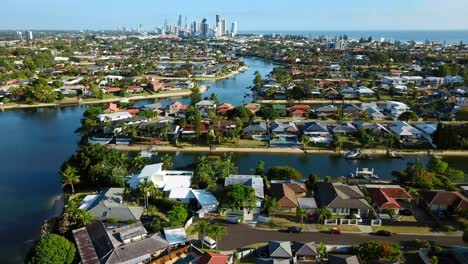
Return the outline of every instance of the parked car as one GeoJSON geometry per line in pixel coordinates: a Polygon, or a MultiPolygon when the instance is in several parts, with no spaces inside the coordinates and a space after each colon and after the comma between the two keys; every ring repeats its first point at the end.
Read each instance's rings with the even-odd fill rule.
{"type": "Polygon", "coordinates": [[[226,219],[227,222],[232,224],[236,224],[240,223],[239,217],[238,219],[236,216],[227,216],[226,219]]]}
{"type": "Polygon", "coordinates": [[[403,209],[399,211],[399,214],[402,215],[406,216],[410,216],[412,215],[412,211],[409,209],[403,209]]]}
{"type": "Polygon", "coordinates": [[[338,228],[333,228],[330,230],[330,234],[342,235],[340,234],[342,234],[342,230],[338,228]]]}
{"type": "Polygon", "coordinates": [[[390,236],[393,234],[389,231],[385,230],[379,230],[373,234],[376,234],[374,235],[381,236],[390,236]]]}
{"type": "Polygon", "coordinates": [[[288,233],[301,233],[302,231],[302,229],[298,227],[288,227],[287,230],[288,233]]]}

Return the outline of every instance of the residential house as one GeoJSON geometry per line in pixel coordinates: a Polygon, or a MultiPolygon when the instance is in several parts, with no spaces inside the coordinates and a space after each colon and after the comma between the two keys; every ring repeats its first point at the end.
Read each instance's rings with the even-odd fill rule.
{"type": "Polygon", "coordinates": [[[299,131],[295,123],[293,122],[274,122],[271,126],[271,132],[278,135],[297,135],[299,131]]]}
{"type": "Polygon", "coordinates": [[[103,264],[145,263],[163,254],[169,248],[169,243],[159,233],[153,234],[148,234],[146,230],[140,222],[122,227],[111,229],[107,229],[101,221],[95,221],[81,228],[72,231],[77,247],[80,263],[87,264],[94,264],[99,263],[103,264]]]}
{"type": "Polygon", "coordinates": [[[237,122],[234,120],[214,120],[212,124],[212,128],[215,134],[227,134],[233,131],[237,128],[237,122]]]}
{"type": "Polygon", "coordinates": [[[328,263],[331,264],[360,264],[359,258],[355,255],[346,255],[330,254],[328,257],[328,263]]]}
{"type": "Polygon", "coordinates": [[[280,210],[285,211],[290,211],[294,212],[299,206],[299,205],[295,190],[290,186],[288,184],[282,183],[272,183],[270,189],[271,196],[274,197],[280,206],[280,210]]]}
{"type": "Polygon", "coordinates": [[[403,96],[407,94],[408,92],[408,87],[405,85],[395,85],[394,88],[395,95],[403,96]]]}
{"type": "Polygon", "coordinates": [[[386,117],[380,110],[375,107],[368,107],[364,109],[365,114],[366,112],[367,117],[373,120],[382,120],[386,118],[386,117]]]}
{"type": "Polygon", "coordinates": [[[448,76],[444,77],[444,84],[462,83],[464,82],[464,81],[463,77],[457,75],[455,76],[448,76]]]}
{"type": "Polygon", "coordinates": [[[293,242],[292,246],[292,250],[293,254],[295,257],[298,264],[312,263],[312,262],[316,261],[318,254],[317,245],[313,242],[306,243],[300,242],[293,242]]]}
{"type": "Polygon", "coordinates": [[[395,101],[387,101],[386,105],[385,106],[385,110],[389,112],[391,117],[394,119],[397,119],[401,114],[410,110],[410,108],[405,104],[401,102],[395,101]]]}
{"type": "Polygon", "coordinates": [[[335,115],[337,110],[335,106],[333,105],[324,105],[326,106],[321,106],[314,109],[314,113],[320,118],[326,118],[335,115]]]}
{"type": "Polygon", "coordinates": [[[164,83],[161,82],[157,80],[152,80],[147,83],[147,87],[149,90],[156,91],[162,90],[165,87],[164,83]]]}
{"type": "Polygon", "coordinates": [[[289,108],[288,107],[289,114],[290,112],[291,117],[298,118],[307,117],[310,110],[310,106],[297,104],[298,105],[294,105],[289,108]]]}
{"type": "Polygon", "coordinates": [[[253,135],[263,135],[268,134],[268,130],[266,122],[260,121],[262,122],[256,122],[250,125],[243,129],[243,134],[246,135],[252,136],[253,135]]]}
{"type": "Polygon", "coordinates": [[[343,98],[348,99],[354,99],[358,98],[358,94],[357,90],[351,87],[345,87],[341,89],[340,92],[343,96],[343,98]]]}
{"type": "Polygon", "coordinates": [[[110,121],[114,121],[126,119],[130,118],[133,116],[128,112],[114,112],[116,113],[103,114],[99,114],[97,117],[100,122],[110,121]]]}
{"type": "Polygon", "coordinates": [[[134,174],[128,183],[132,189],[136,189],[140,183],[147,181],[151,182],[167,194],[169,194],[172,189],[178,187],[190,187],[191,179],[193,175],[192,171],[165,170],[162,169],[162,168],[162,163],[146,165],[139,174],[134,174]]]}
{"type": "Polygon", "coordinates": [[[233,261],[232,256],[227,256],[225,255],[212,252],[205,252],[200,258],[196,259],[196,264],[228,264],[233,263],[233,261]]]}
{"type": "Polygon", "coordinates": [[[211,100],[202,100],[195,104],[195,107],[201,111],[205,111],[209,109],[214,109],[216,108],[216,104],[215,101],[211,100]]]}
{"type": "Polygon", "coordinates": [[[303,128],[303,134],[308,137],[309,137],[310,141],[317,143],[327,143],[331,142],[332,138],[328,128],[324,123],[320,122],[305,122],[303,128]]]}
{"type": "Polygon", "coordinates": [[[126,89],[127,92],[130,93],[139,93],[143,91],[143,87],[139,86],[128,86],[126,89]]]}
{"type": "Polygon", "coordinates": [[[194,189],[186,187],[175,187],[170,190],[168,197],[170,199],[179,201],[183,203],[192,207],[191,209],[197,213],[201,218],[206,213],[214,212],[217,210],[219,203],[213,194],[205,190],[199,189],[194,189]],[[193,207],[194,203],[197,207],[193,207]]]}
{"type": "Polygon", "coordinates": [[[347,185],[339,183],[331,183],[321,182],[316,184],[314,194],[319,208],[328,208],[333,214],[346,215],[357,214],[363,217],[367,217],[372,208],[366,200],[364,195],[357,185],[347,185]]]}
{"type": "Polygon", "coordinates": [[[367,87],[363,86],[360,86],[356,89],[358,93],[361,96],[367,97],[371,97],[375,96],[375,92],[371,89],[367,87]]]}
{"type": "Polygon", "coordinates": [[[108,103],[104,105],[103,109],[104,113],[112,113],[119,112],[120,110],[118,106],[116,105],[118,104],[112,103],[108,103]]]}
{"type": "Polygon", "coordinates": [[[123,202],[124,198],[124,192],[125,188],[108,188],[108,189],[98,194],[92,195],[87,195],[82,201],[79,208],[90,212],[94,220],[100,220],[115,219],[121,222],[132,221],[138,221],[144,212],[144,208],[139,206],[129,206],[123,202]]]}
{"type": "Polygon", "coordinates": [[[272,107],[273,111],[277,112],[280,117],[283,117],[287,115],[287,109],[286,105],[282,104],[276,104],[272,105],[272,107]]]}
{"type": "Polygon", "coordinates": [[[387,133],[391,133],[385,126],[379,123],[368,123],[361,121],[356,121],[352,123],[358,128],[360,127],[369,132],[377,132],[383,134],[387,133]]]}
{"type": "Polygon", "coordinates": [[[403,121],[398,121],[389,124],[388,127],[391,132],[397,135],[403,140],[407,140],[418,139],[422,137],[422,132],[414,127],[408,124],[407,122],[403,121]]]}
{"type": "Polygon", "coordinates": [[[179,227],[181,228],[164,228],[164,234],[165,238],[168,243],[170,248],[177,247],[181,245],[185,245],[188,241],[187,235],[184,227],[179,227]]]}
{"type": "Polygon", "coordinates": [[[323,96],[327,99],[333,100],[334,99],[338,99],[340,98],[340,94],[336,89],[332,88],[328,88],[323,90],[323,96]]]}
{"type": "Polygon", "coordinates": [[[442,191],[439,190],[435,191],[420,191],[419,193],[422,199],[422,202],[425,207],[432,211],[439,211],[448,212],[452,213],[458,211],[456,210],[468,209],[468,200],[465,196],[458,192],[452,191],[442,191]]]}
{"type": "Polygon", "coordinates": [[[384,84],[396,86],[397,85],[403,85],[407,84],[407,80],[400,77],[386,76],[384,77],[383,78],[382,83],[384,84]]]}
{"type": "Polygon", "coordinates": [[[355,126],[351,123],[347,122],[349,123],[342,123],[337,125],[332,128],[332,132],[335,134],[340,134],[347,135],[352,134],[350,135],[357,133],[358,131],[355,126]]]}
{"type": "Polygon", "coordinates": [[[385,210],[391,210],[398,215],[401,208],[406,209],[408,204],[407,202],[414,198],[404,189],[399,186],[378,186],[366,186],[366,191],[371,199],[374,206],[379,213],[381,213],[385,210]]]}
{"type": "Polygon", "coordinates": [[[360,116],[362,109],[354,104],[345,104],[347,105],[343,105],[342,108],[345,113],[351,116],[360,116]]]}
{"type": "Polygon", "coordinates": [[[287,260],[289,264],[293,259],[292,249],[291,246],[291,242],[287,241],[269,241],[268,244],[268,250],[269,258],[272,259],[277,260],[273,262],[278,263],[276,261],[280,261],[287,260]]]}
{"type": "Polygon", "coordinates": [[[217,108],[217,114],[222,115],[226,114],[229,111],[235,108],[234,107],[232,104],[226,103],[224,103],[220,105],[217,108]]]}
{"type": "Polygon", "coordinates": [[[261,176],[257,175],[229,175],[229,176],[225,178],[224,187],[235,184],[241,184],[243,185],[252,187],[254,189],[256,198],[257,198],[257,208],[261,208],[261,204],[264,198],[264,184],[263,179],[261,176]]]}
{"type": "Polygon", "coordinates": [[[248,109],[253,113],[255,114],[258,110],[260,110],[261,107],[260,104],[254,103],[249,103],[243,106],[248,109]]]}

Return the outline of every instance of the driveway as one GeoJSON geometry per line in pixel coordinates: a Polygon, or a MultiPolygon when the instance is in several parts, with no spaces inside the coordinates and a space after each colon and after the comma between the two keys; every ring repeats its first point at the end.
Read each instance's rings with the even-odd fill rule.
{"type": "Polygon", "coordinates": [[[275,231],[260,230],[244,224],[233,224],[219,223],[227,228],[227,235],[218,241],[218,249],[224,251],[233,250],[257,243],[267,242],[270,240],[279,240],[305,242],[322,242],[326,244],[339,245],[353,245],[363,243],[372,240],[384,240],[394,242],[410,241],[416,239],[435,241],[440,244],[444,245],[461,246],[467,246],[468,244],[463,242],[461,236],[421,235],[394,235],[390,237],[380,237],[372,235],[359,233],[347,233],[340,235],[334,235],[316,232],[305,232],[298,234],[292,234],[275,231]]]}

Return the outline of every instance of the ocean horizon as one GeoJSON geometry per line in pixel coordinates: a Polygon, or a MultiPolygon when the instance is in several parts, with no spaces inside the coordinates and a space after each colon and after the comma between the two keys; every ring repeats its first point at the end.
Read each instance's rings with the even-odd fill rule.
{"type": "Polygon", "coordinates": [[[461,42],[468,43],[468,29],[466,30],[242,30],[238,32],[241,34],[248,34],[267,35],[271,34],[282,35],[299,35],[308,37],[317,38],[320,36],[333,37],[341,36],[345,34],[347,35],[349,39],[354,39],[367,38],[370,36],[375,40],[379,40],[383,38],[388,41],[408,41],[425,42],[426,40],[431,41],[444,42],[452,44],[457,44],[461,42]]]}

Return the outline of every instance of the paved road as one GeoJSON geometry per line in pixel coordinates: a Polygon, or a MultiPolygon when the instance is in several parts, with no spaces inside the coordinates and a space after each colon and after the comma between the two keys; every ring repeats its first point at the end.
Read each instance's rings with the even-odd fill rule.
{"type": "Polygon", "coordinates": [[[461,236],[442,236],[420,235],[394,235],[390,237],[382,237],[366,234],[352,234],[348,233],[340,235],[333,235],[325,233],[313,232],[306,232],[298,234],[292,234],[275,231],[260,230],[244,224],[239,224],[235,225],[231,224],[221,224],[227,227],[228,235],[218,242],[218,249],[223,251],[232,250],[257,243],[267,242],[270,240],[280,240],[306,242],[324,242],[325,244],[344,245],[351,245],[363,243],[372,240],[385,240],[395,242],[407,241],[416,239],[429,240],[433,240],[443,245],[459,245],[468,246],[468,244],[463,242],[461,236]]]}

